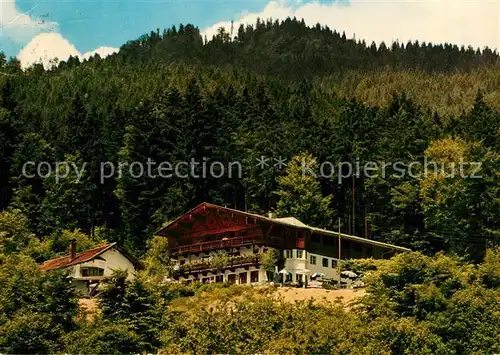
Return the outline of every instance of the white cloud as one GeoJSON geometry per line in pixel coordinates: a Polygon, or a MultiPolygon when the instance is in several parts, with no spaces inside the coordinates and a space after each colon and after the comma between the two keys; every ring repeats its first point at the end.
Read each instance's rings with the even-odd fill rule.
{"type": "Polygon", "coordinates": [[[96,49],[96,50],[84,53],[81,57],[84,59],[88,59],[96,54],[97,54],[102,58],[107,57],[107,56],[118,52],[119,50],[118,48],[108,47],[100,47],[96,49]]]}
{"type": "Polygon", "coordinates": [[[56,58],[60,61],[67,60],[71,56],[79,56],[80,52],[70,43],[58,33],[42,33],[33,38],[19,53],[17,57],[21,61],[21,65],[24,69],[35,63],[42,63],[46,69],[51,66],[51,60],[56,58]]]}
{"type": "MultiPolygon", "coordinates": [[[[241,15],[239,19],[235,21],[233,25],[234,29],[233,34],[236,35],[238,29],[241,24],[247,25],[248,24],[255,25],[257,18],[265,19],[269,18],[278,19],[283,19],[294,16],[294,10],[292,6],[288,6],[284,1],[276,2],[278,1],[270,1],[266,6],[260,13],[253,13],[245,12],[241,15]]],[[[203,31],[201,35],[206,36],[209,41],[217,32],[219,28],[224,27],[229,33],[231,26],[231,21],[226,21],[217,23],[203,31]]]]}
{"type": "Polygon", "coordinates": [[[82,54],[57,31],[59,26],[56,22],[47,21],[44,19],[37,19],[31,16],[31,12],[40,4],[36,3],[28,12],[20,12],[16,7],[15,0],[0,0],[0,36],[13,42],[20,44],[30,41],[17,55],[22,67],[26,68],[35,63],[42,63],[45,68],[50,68],[55,62],[55,58],[59,61],[65,61],[71,56],[77,56],[81,59],[87,59],[97,53],[103,58],[118,51],[118,48],[105,47],[101,47],[93,51],[82,54]]]}
{"type": "MultiPolygon", "coordinates": [[[[270,18],[283,20],[287,17],[303,18],[307,25],[312,26],[318,23],[329,26],[333,30],[344,31],[349,38],[355,34],[357,39],[365,39],[368,44],[372,41],[379,43],[383,40],[387,45],[396,40],[405,43],[409,40],[416,40],[437,43],[447,42],[466,46],[500,48],[500,0],[478,1],[437,0],[411,1],[404,0],[388,1],[379,1],[361,0],[344,3],[321,4],[317,2],[305,3],[279,1],[272,1],[259,13],[244,13],[234,21],[234,35],[240,24],[255,24],[257,17],[264,19],[270,18]]],[[[210,40],[219,27],[223,27],[230,31],[231,21],[218,23],[204,30],[203,34],[210,40]]]]}
{"type": "Polygon", "coordinates": [[[34,37],[19,53],[17,57],[21,61],[21,65],[24,69],[36,63],[42,63],[46,69],[50,68],[56,61],[65,61],[71,56],[77,56],[81,59],[87,59],[97,53],[103,58],[113,53],[118,52],[118,48],[106,47],[101,47],[93,51],[82,54],[74,46],[58,33],[53,32],[51,33],[42,33],[34,37]]]}
{"type": "Polygon", "coordinates": [[[35,4],[29,11],[23,13],[16,8],[15,0],[0,0],[0,35],[7,38],[16,43],[21,43],[28,40],[38,33],[48,31],[57,30],[58,26],[56,22],[47,21],[44,19],[37,19],[30,16],[30,13],[39,5],[35,4]]]}

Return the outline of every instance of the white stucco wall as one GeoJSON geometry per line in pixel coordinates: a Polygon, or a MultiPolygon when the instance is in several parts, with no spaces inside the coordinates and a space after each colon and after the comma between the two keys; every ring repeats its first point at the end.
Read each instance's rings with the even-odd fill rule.
{"type": "Polygon", "coordinates": [[[135,279],[135,268],[132,262],[121,253],[114,248],[112,248],[101,255],[102,258],[106,260],[106,265],[104,273],[104,276],[110,276],[113,272],[114,269],[119,269],[128,271],[128,279],[135,279]]]}
{"type": "Polygon", "coordinates": [[[132,262],[117,250],[115,248],[111,248],[98,256],[103,259],[96,258],[87,262],[74,265],[70,271],[70,275],[75,278],[78,278],[82,277],[81,272],[81,268],[90,267],[95,267],[104,269],[104,276],[111,276],[114,269],[119,269],[128,271],[128,279],[131,280],[135,277],[135,268],[132,262]]]}
{"type": "Polygon", "coordinates": [[[293,276],[293,281],[295,281],[297,272],[304,269],[310,270],[309,277],[315,273],[324,273],[326,278],[338,279],[337,267],[332,267],[332,260],[334,260],[336,265],[338,259],[324,256],[318,254],[310,253],[302,249],[302,258],[297,258],[297,249],[292,249],[292,257],[287,257],[287,253],[285,249],[283,252],[283,256],[285,257],[285,269],[291,272],[293,276]],[[328,261],[327,267],[323,266],[323,260],[325,257],[328,261]],[[316,257],[316,263],[314,264],[311,263],[311,256],[316,257]]]}

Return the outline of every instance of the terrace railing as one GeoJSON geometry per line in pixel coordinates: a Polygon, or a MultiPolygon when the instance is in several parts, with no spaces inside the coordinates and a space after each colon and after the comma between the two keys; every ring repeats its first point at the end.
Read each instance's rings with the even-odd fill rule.
{"type": "Polygon", "coordinates": [[[234,237],[212,241],[202,242],[186,245],[177,246],[171,249],[171,253],[176,254],[186,254],[201,253],[213,250],[227,249],[237,247],[246,246],[254,244],[260,244],[279,247],[283,244],[283,239],[279,237],[267,237],[260,235],[252,235],[248,236],[244,236],[234,237]]]}
{"type": "MultiPolygon", "coordinates": [[[[228,262],[223,268],[225,269],[241,267],[246,266],[252,266],[250,265],[258,266],[260,262],[260,255],[249,255],[247,256],[239,256],[231,258],[228,262]]],[[[189,273],[216,270],[216,267],[210,264],[210,262],[197,262],[193,263],[185,264],[181,266],[181,271],[184,273],[189,273]]]]}

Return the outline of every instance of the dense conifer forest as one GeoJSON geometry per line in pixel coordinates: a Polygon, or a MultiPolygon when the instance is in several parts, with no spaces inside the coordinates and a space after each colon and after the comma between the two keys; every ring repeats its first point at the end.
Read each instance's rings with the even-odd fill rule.
{"type": "MultiPolygon", "coordinates": [[[[118,53],[101,60],[97,55],[84,62],[74,57],[48,70],[37,64],[23,72],[17,60],[0,55],[0,281],[0,324],[6,335],[0,337],[0,347],[12,352],[94,351],[111,352],[145,352],[162,348],[169,352],[226,352],[232,350],[277,353],[285,346],[285,333],[297,338],[296,344],[307,344],[300,329],[283,325],[319,316],[323,326],[330,317],[342,317],[353,333],[335,335],[345,343],[337,343],[325,335],[323,347],[296,348],[289,352],[376,353],[448,354],[485,353],[498,348],[498,332],[488,325],[498,323],[498,251],[485,259],[487,249],[500,245],[500,60],[497,51],[416,42],[369,44],[320,25],[311,28],[295,18],[282,21],[258,21],[255,25],[220,31],[213,39],[205,39],[193,24],[155,31],[124,44],[118,53]],[[396,275],[392,281],[376,275],[371,282],[372,292],[359,316],[335,308],[319,309],[307,304],[288,309],[289,321],[283,309],[267,303],[238,304],[232,323],[255,342],[244,345],[236,338],[221,342],[223,331],[208,320],[229,325],[226,313],[193,315],[193,325],[182,323],[178,312],[164,310],[172,298],[194,294],[197,290],[162,290],[140,282],[120,288],[122,304],[105,294],[103,316],[92,326],[83,320],[67,321],[77,314],[74,297],[61,275],[39,275],[36,263],[64,253],[69,240],[76,238],[81,249],[105,240],[118,242],[139,257],[148,257],[154,232],[164,224],[204,201],[261,214],[273,211],[284,217],[294,215],[308,225],[336,230],[339,217],[343,232],[411,248],[417,253],[384,266],[396,275]],[[137,177],[129,168],[102,179],[102,163],[145,162],[149,159],[156,162],[242,162],[243,176],[164,178],[137,177]],[[416,165],[413,176],[401,175],[394,165],[386,167],[386,176],[348,174],[341,162],[363,165],[368,162],[409,164],[431,160],[444,169],[425,175],[424,166],[416,165]],[[298,166],[302,158],[312,162],[311,169],[319,173],[323,162],[330,162],[340,174],[318,174],[317,179],[302,178],[298,166]],[[277,336],[272,343],[263,323],[252,330],[244,327],[253,312],[266,315],[277,336]],[[462,162],[480,163],[479,178],[465,178],[449,171],[462,162]],[[56,162],[70,162],[85,171],[66,170],[56,162]],[[67,173],[67,178],[44,177],[49,170],[67,173]],[[399,288],[403,283],[425,285],[423,289],[399,288]],[[24,300],[19,309],[11,302],[15,294],[24,300]],[[467,324],[465,305],[477,322],[467,324]],[[256,164],[264,157],[270,160],[265,170],[256,164]],[[470,328],[474,330],[471,342],[462,342],[470,328]],[[393,343],[383,343],[389,334],[396,334],[393,343]],[[274,159],[286,159],[288,166],[279,166],[274,159]],[[441,251],[454,256],[430,257],[441,251]],[[370,339],[363,348],[360,334],[370,339]],[[39,162],[50,162],[36,172],[39,162]],[[33,329],[23,325],[28,318],[33,329]],[[404,279],[415,272],[415,280],[404,279]],[[43,308],[31,308],[33,301],[43,308]]],[[[463,168],[467,176],[477,172],[474,165],[463,168]]]]}
{"type": "MultiPolygon", "coordinates": [[[[319,226],[332,229],[340,215],[344,231],[426,252],[445,250],[480,259],[488,244],[496,242],[499,230],[498,155],[500,151],[500,115],[493,102],[497,102],[500,73],[498,54],[488,49],[477,50],[421,43],[367,45],[324,27],[307,28],[304,23],[291,18],[282,22],[260,21],[254,26],[240,27],[232,35],[222,30],[208,42],[192,24],[154,32],[123,45],[119,53],[103,60],[96,56],[81,64],[75,57],[46,72],[40,64],[22,73],[16,60],[2,61],[1,93],[1,155],[0,208],[18,211],[28,218],[29,230],[42,239],[53,238],[63,230],[77,228],[90,235],[99,227],[109,240],[122,242],[140,254],[154,231],[163,223],[204,201],[260,213],[276,209],[280,193],[279,178],[288,172],[283,168],[260,169],[255,165],[259,156],[291,159],[301,154],[309,154],[319,162],[402,162],[423,161],[424,157],[443,162],[482,161],[483,179],[391,178],[345,177],[322,175],[320,193],[330,198],[327,215],[319,226]],[[125,173],[100,181],[100,162],[139,161],[201,161],[205,157],[213,161],[243,163],[243,178],[135,179],[125,173]],[[26,161],[73,162],[78,166],[87,163],[84,175],[76,185],[73,179],[25,178],[21,170],[26,161]]],[[[324,212],[311,210],[306,219],[318,221],[314,214],[324,212]]]]}

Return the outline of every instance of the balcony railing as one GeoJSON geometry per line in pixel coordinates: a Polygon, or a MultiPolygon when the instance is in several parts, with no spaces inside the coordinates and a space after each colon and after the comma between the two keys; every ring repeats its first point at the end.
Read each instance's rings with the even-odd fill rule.
{"type": "MultiPolygon", "coordinates": [[[[238,256],[231,259],[222,269],[227,269],[253,265],[258,266],[260,262],[260,255],[251,255],[247,256],[238,256]]],[[[185,264],[181,266],[181,273],[192,273],[197,272],[208,271],[213,270],[214,272],[217,268],[209,263],[211,262],[197,262],[193,263],[185,264]]]]}
{"type": "Polygon", "coordinates": [[[245,246],[255,244],[264,244],[274,246],[281,246],[283,242],[283,239],[278,237],[266,237],[259,235],[254,235],[248,236],[235,237],[213,241],[202,242],[194,244],[184,245],[172,248],[170,253],[177,254],[187,254],[207,252],[207,251],[224,249],[245,246]]]}

